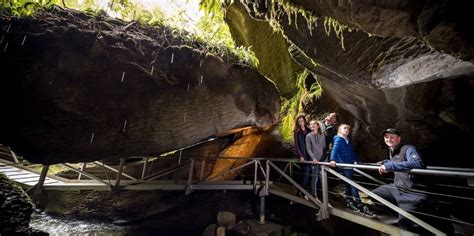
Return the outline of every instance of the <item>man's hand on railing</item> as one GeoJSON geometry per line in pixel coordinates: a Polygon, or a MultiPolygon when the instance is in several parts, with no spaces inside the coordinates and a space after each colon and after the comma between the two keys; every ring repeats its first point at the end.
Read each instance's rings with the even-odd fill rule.
{"type": "Polygon", "coordinates": [[[314,159],[312,160],[312,164],[318,164],[318,160],[314,159]]]}
{"type": "Polygon", "coordinates": [[[383,173],[388,173],[388,172],[385,167],[384,165],[381,165],[378,170],[380,175],[385,174],[383,173]]]}
{"type": "Polygon", "coordinates": [[[300,162],[304,162],[304,160],[305,162],[304,157],[301,157],[299,158],[300,162]]]}
{"type": "Polygon", "coordinates": [[[333,161],[329,161],[331,162],[329,163],[331,167],[336,167],[336,163],[333,159],[333,161]]]}

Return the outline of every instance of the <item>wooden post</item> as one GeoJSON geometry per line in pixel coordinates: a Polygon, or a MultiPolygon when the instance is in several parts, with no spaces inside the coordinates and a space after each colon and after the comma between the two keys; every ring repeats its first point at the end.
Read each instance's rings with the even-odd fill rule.
{"type": "Polygon", "coordinates": [[[258,223],[261,224],[265,224],[265,196],[260,196],[260,206],[259,219],[258,223]]]}
{"type": "Polygon", "coordinates": [[[42,192],[44,183],[46,178],[49,167],[49,165],[43,165],[42,171],[41,172],[40,177],[38,181],[37,186],[35,193],[38,194],[40,194],[42,192]]]}
{"type": "Polygon", "coordinates": [[[147,156],[145,159],[144,165],[143,163],[143,168],[141,178],[143,180],[145,176],[147,164],[149,159],[147,156]]]}
{"type": "Polygon", "coordinates": [[[192,159],[191,160],[190,169],[189,171],[187,184],[185,192],[186,195],[189,195],[192,191],[191,187],[192,183],[193,176],[194,162],[196,160],[192,159]]]}
{"type": "Polygon", "coordinates": [[[120,164],[117,174],[115,182],[114,188],[116,191],[119,187],[122,174],[125,161],[125,158],[120,158],[120,164]]]}
{"type": "Polygon", "coordinates": [[[328,207],[329,203],[328,202],[328,187],[327,174],[326,169],[327,167],[323,165],[320,166],[321,170],[321,174],[322,196],[323,200],[321,208],[320,206],[320,210],[318,213],[318,220],[327,219],[329,218],[328,207]]]}
{"type": "Polygon", "coordinates": [[[10,149],[11,156],[13,157],[14,162],[18,164],[19,162],[19,161],[15,153],[10,149]]]}
{"type": "Polygon", "coordinates": [[[202,180],[203,179],[204,169],[204,168],[206,164],[206,160],[205,159],[201,161],[201,167],[200,171],[199,180],[202,180]]]}
{"type": "MultiPolygon", "coordinates": [[[[85,161],[82,165],[80,170],[82,171],[80,172],[84,172],[85,168],[86,168],[86,164],[87,164],[85,161]]],[[[82,173],[79,173],[78,178],[78,180],[80,180],[82,176],[82,173]]]]}

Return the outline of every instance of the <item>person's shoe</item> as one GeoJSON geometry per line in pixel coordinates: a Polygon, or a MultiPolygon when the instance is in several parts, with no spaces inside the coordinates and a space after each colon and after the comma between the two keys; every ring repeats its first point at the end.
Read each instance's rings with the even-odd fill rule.
{"type": "Polygon", "coordinates": [[[297,195],[298,196],[301,198],[303,198],[303,194],[304,196],[303,192],[302,192],[298,190],[297,195]]]}
{"type": "Polygon", "coordinates": [[[359,212],[359,208],[355,205],[355,203],[351,201],[347,201],[349,202],[346,202],[346,208],[351,210],[355,212],[359,212]]]}
{"type": "Polygon", "coordinates": [[[367,206],[363,205],[363,206],[359,208],[359,213],[367,217],[372,218],[376,217],[376,215],[372,212],[370,210],[367,206]]]}
{"type": "MultiPolygon", "coordinates": [[[[382,223],[392,225],[397,224],[399,222],[399,218],[397,217],[382,217],[384,218],[379,218],[382,223]]],[[[377,217],[379,217],[378,215],[377,217]]]]}

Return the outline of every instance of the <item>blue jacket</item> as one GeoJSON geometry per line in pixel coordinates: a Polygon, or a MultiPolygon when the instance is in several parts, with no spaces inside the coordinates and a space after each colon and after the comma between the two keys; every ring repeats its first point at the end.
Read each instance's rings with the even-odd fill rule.
{"type": "Polygon", "coordinates": [[[330,161],[336,161],[334,162],[339,163],[354,164],[358,159],[358,158],[352,147],[352,143],[349,139],[348,143],[342,136],[336,135],[333,139],[333,146],[330,157],[330,161]]]}
{"type": "Polygon", "coordinates": [[[390,152],[390,160],[383,161],[383,165],[384,164],[387,171],[393,171],[391,172],[402,171],[407,171],[416,168],[424,168],[423,160],[415,148],[415,147],[408,145],[405,147],[405,151],[403,154],[402,147],[405,145],[398,145],[394,150],[390,152]]]}

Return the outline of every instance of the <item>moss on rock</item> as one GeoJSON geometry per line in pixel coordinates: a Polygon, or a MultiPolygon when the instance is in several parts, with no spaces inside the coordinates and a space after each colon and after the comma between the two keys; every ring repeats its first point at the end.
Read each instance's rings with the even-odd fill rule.
{"type": "Polygon", "coordinates": [[[33,210],[33,205],[30,199],[26,193],[17,185],[9,179],[4,175],[0,173],[0,235],[4,233],[21,232],[26,232],[29,228],[29,224],[33,210]]]}

